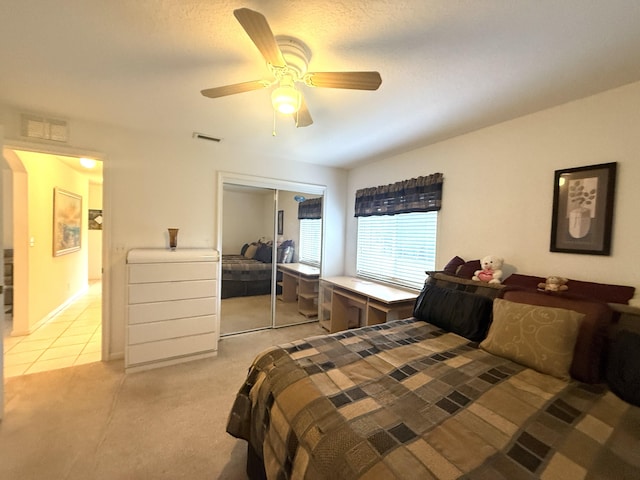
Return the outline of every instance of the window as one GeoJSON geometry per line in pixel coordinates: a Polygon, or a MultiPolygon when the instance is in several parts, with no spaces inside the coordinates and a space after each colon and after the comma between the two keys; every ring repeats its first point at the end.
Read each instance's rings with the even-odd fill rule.
{"type": "Polygon", "coordinates": [[[426,277],[425,271],[435,270],[435,255],[437,224],[437,211],[418,212],[390,215],[358,217],[357,248],[356,271],[359,276],[421,290],[426,277]]]}
{"type": "Polygon", "coordinates": [[[300,219],[300,233],[298,259],[300,263],[302,263],[318,267],[320,266],[321,244],[321,235],[322,219],[300,219]]]}

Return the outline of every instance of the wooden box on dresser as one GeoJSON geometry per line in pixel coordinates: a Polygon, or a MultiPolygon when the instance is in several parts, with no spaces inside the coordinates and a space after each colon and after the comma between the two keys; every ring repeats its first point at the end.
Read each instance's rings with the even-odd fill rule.
{"type": "Polygon", "coordinates": [[[127,318],[125,360],[126,371],[141,370],[216,355],[218,340],[218,313],[217,283],[219,255],[217,251],[210,249],[179,249],[174,251],[163,249],[132,249],[127,254],[127,318]]]}

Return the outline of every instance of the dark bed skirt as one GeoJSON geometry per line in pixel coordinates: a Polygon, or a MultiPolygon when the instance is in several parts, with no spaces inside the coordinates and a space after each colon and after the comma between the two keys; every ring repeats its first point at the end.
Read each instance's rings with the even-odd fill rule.
{"type": "MultiPolygon", "coordinates": [[[[232,280],[223,279],[221,289],[221,299],[236,297],[267,295],[271,293],[271,280],[254,280],[250,281],[232,280]]],[[[276,287],[276,295],[280,295],[282,292],[282,287],[278,284],[276,287]]],[[[282,279],[282,272],[277,272],[276,278],[279,283],[282,279]]]]}
{"type": "Polygon", "coordinates": [[[250,480],[266,480],[266,474],[263,461],[254,450],[248,442],[247,445],[247,459],[246,472],[250,480]]]}
{"type": "Polygon", "coordinates": [[[246,281],[232,280],[223,280],[221,290],[221,299],[236,297],[252,296],[270,294],[271,292],[271,281],[269,280],[246,281]]]}

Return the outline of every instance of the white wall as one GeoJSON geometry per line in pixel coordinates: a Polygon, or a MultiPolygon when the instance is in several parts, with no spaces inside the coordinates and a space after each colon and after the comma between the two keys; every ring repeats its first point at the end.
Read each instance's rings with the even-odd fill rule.
{"type": "Polygon", "coordinates": [[[223,225],[222,254],[240,254],[244,244],[258,241],[262,237],[273,238],[274,225],[274,190],[248,191],[238,191],[225,189],[223,201],[223,225]]]}
{"type": "Polygon", "coordinates": [[[502,255],[511,272],[544,276],[555,274],[582,280],[636,286],[636,298],[640,297],[640,223],[638,219],[640,167],[640,82],[454,138],[350,171],[348,182],[347,240],[345,269],[348,274],[355,274],[356,222],[352,215],[355,191],[360,188],[386,184],[405,179],[437,172],[444,173],[443,205],[439,218],[436,266],[441,269],[455,254],[469,261],[490,254],[502,255]],[[554,253],[549,252],[554,170],[617,161],[618,167],[611,256],[554,253]]]}
{"type": "MultiPolygon", "coordinates": [[[[231,140],[217,144],[193,139],[187,130],[165,135],[125,130],[117,127],[86,122],[70,118],[70,143],[74,148],[91,150],[101,153],[104,160],[104,240],[108,255],[103,268],[110,278],[106,289],[110,299],[105,311],[109,317],[109,353],[111,357],[122,355],[124,348],[126,265],[126,253],[129,249],[143,247],[167,248],[167,227],[179,225],[179,247],[219,247],[215,244],[217,217],[217,177],[219,171],[231,172],[327,186],[328,207],[326,244],[332,255],[325,260],[325,271],[330,275],[341,273],[343,268],[344,212],[347,171],[279,159],[275,157],[280,145],[274,140],[274,157],[267,152],[262,156],[239,157],[231,140]]],[[[0,104],[0,124],[5,130],[5,146],[18,142],[19,110],[0,104]]],[[[66,112],[51,112],[64,118],[66,112]]]]}

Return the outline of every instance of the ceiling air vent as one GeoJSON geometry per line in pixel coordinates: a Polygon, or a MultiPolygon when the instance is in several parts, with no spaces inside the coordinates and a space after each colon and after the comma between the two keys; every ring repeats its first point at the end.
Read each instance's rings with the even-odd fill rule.
{"type": "Polygon", "coordinates": [[[221,142],[221,139],[212,136],[197,132],[193,132],[192,137],[195,139],[199,139],[211,141],[218,143],[221,142]]]}
{"type": "Polygon", "coordinates": [[[53,141],[58,142],[68,142],[68,124],[66,120],[50,118],[31,114],[21,114],[21,135],[28,138],[53,141]]]}

